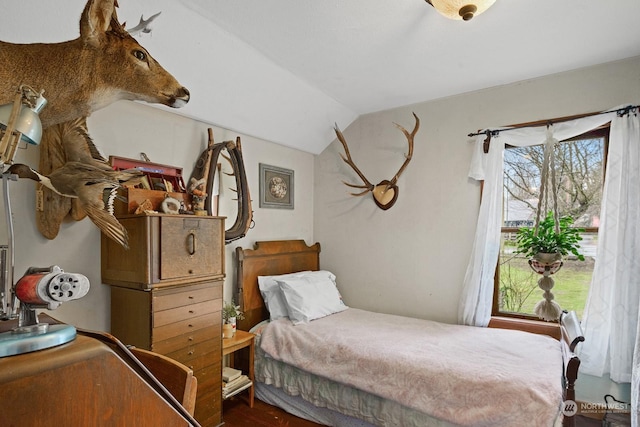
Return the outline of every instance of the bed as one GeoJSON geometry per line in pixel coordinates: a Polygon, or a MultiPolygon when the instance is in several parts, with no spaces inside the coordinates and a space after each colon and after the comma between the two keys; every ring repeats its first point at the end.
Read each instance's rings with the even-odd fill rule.
{"type": "Polygon", "coordinates": [[[296,415],[323,425],[368,427],[372,426],[437,427],[464,426],[574,426],[573,411],[564,402],[575,399],[574,386],[580,362],[574,352],[576,345],[583,340],[579,324],[572,312],[564,315],[561,322],[561,339],[519,331],[454,325],[371,312],[349,307],[340,308],[331,293],[329,315],[321,310],[310,320],[294,312],[300,308],[293,297],[299,297],[302,289],[322,289],[314,300],[324,301],[324,289],[332,293],[330,284],[322,288],[329,278],[338,294],[333,273],[319,269],[319,243],[309,246],[302,240],[256,242],[253,249],[236,248],[236,275],[239,303],[246,316],[237,327],[256,333],[255,376],[255,397],[296,415]],[[289,311],[290,317],[273,318],[273,314],[281,310],[270,296],[260,290],[266,279],[274,279],[289,311]]]}

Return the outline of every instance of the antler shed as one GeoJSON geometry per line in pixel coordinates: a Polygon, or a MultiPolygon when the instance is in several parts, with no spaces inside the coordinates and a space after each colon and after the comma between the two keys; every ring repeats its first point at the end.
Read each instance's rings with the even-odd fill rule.
{"type": "Polygon", "coordinates": [[[344,184],[350,187],[364,189],[364,191],[357,193],[350,193],[355,196],[360,196],[364,195],[373,190],[374,185],[370,183],[362,172],[358,168],[353,161],[350,154],[347,143],[342,133],[336,124],[334,129],[336,133],[338,139],[342,144],[345,151],[346,157],[340,153],[342,160],[350,166],[358,175],[361,179],[365,185],[357,185],[348,183],[343,181],[344,184]]]}
{"type": "Polygon", "coordinates": [[[344,184],[352,188],[364,189],[359,193],[349,193],[355,196],[362,196],[371,191],[376,205],[384,210],[388,209],[395,203],[400,189],[396,186],[397,181],[408,165],[413,155],[414,138],[419,129],[420,121],[417,115],[413,113],[416,122],[413,130],[410,132],[400,125],[396,123],[393,124],[404,133],[408,143],[408,151],[405,156],[405,160],[400,168],[391,180],[384,180],[374,186],[359,169],[351,157],[346,140],[340,129],[336,125],[334,129],[338,139],[341,143],[346,155],[340,154],[342,160],[352,168],[364,183],[359,185],[348,183],[343,181],[344,184]]]}

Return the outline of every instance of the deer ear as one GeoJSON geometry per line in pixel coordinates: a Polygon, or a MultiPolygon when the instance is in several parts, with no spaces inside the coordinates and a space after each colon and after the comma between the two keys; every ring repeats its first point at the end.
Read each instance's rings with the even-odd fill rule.
{"type": "Polygon", "coordinates": [[[80,22],[80,37],[87,42],[96,45],[102,35],[109,29],[113,15],[115,12],[115,0],[89,0],[85,6],[80,22]]]}

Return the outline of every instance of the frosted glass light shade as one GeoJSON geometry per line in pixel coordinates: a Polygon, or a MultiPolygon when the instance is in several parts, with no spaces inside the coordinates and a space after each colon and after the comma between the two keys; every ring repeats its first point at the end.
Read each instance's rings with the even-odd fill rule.
{"type": "MultiPolygon", "coordinates": [[[[42,97],[40,97],[37,104],[33,109],[23,104],[21,106],[21,110],[17,117],[16,122],[14,125],[16,130],[22,134],[21,139],[25,142],[35,145],[39,145],[42,135],[42,126],[38,114],[46,104],[46,100],[42,97]]],[[[11,103],[0,106],[0,127],[5,130],[9,124],[9,121],[14,105],[11,103]]]]}
{"type": "Polygon", "coordinates": [[[437,11],[446,17],[455,20],[469,20],[485,11],[495,3],[495,0],[427,0],[437,11]]]}

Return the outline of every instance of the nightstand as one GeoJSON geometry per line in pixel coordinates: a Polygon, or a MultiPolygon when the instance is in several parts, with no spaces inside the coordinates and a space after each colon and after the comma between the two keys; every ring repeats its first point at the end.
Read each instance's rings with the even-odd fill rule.
{"type": "Polygon", "coordinates": [[[252,382],[252,385],[248,388],[249,398],[249,406],[253,409],[254,401],[254,349],[255,335],[249,332],[237,330],[233,338],[222,339],[222,351],[223,357],[229,354],[229,366],[234,367],[234,352],[244,349],[247,349],[249,354],[248,357],[248,373],[247,375],[252,382]]]}

